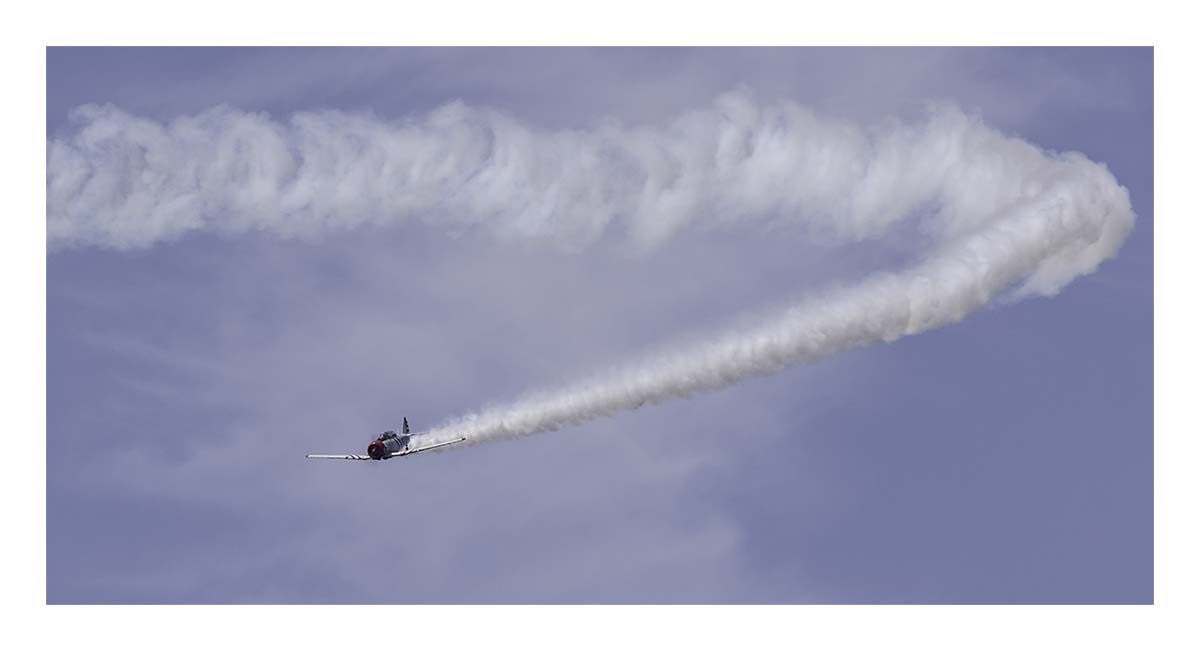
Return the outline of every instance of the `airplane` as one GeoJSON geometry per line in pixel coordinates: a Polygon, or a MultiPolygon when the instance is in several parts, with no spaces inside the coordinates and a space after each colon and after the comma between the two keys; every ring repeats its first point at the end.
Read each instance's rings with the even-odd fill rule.
{"type": "Polygon", "coordinates": [[[351,454],[307,454],[305,458],[314,459],[357,460],[373,460],[378,461],[417,453],[453,445],[465,441],[467,437],[461,437],[455,440],[441,442],[420,447],[412,447],[413,438],[420,434],[410,434],[407,418],[404,418],[402,428],[400,433],[390,430],[382,433],[367,446],[367,455],[351,454]]]}

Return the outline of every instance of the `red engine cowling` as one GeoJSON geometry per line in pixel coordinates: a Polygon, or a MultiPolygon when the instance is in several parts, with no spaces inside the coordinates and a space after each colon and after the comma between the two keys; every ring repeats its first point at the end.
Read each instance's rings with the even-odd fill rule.
{"type": "Polygon", "coordinates": [[[368,446],[367,453],[370,458],[376,460],[380,460],[384,458],[387,451],[385,444],[379,440],[373,440],[368,446]]]}

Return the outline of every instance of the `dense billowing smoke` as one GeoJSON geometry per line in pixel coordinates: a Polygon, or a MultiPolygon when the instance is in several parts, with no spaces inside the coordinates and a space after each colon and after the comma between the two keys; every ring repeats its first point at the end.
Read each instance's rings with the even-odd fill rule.
{"type": "Polygon", "coordinates": [[[1116,253],[1134,223],[1127,193],[1104,167],[1078,154],[1054,154],[997,131],[951,107],[933,108],[915,124],[893,121],[867,128],[825,118],[793,103],[760,104],[739,91],[654,128],[607,123],[588,130],[543,131],[492,111],[451,103],[420,119],[396,120],[340,112],[296,113],[285,123],[224,107],[162,124],[103,106],[76,109],[66,132],[48,143],[48,237],[51,248],[86,245],[138,248],[203,229],[232,234],[256,230],[306,238],[367,224],[388,225],[417,220],[451,230],[486,229],[501,238],[541,238],[567,248],[583,247],[614,229],[646,249],[689,227],[738,229],[791,221],[813,236],[840,243],[885,236],[903,222],[916,222],[933,245],[922,262],[791,308],[763,322],[645,360],[583,382],[457,419],[430,433],[437,438],[463,433],[475,441],[524,435],[722,386],[849,348],[912,334],[957,321],[1010,289],[1012,296],[1050,295],[1116,253]]]}

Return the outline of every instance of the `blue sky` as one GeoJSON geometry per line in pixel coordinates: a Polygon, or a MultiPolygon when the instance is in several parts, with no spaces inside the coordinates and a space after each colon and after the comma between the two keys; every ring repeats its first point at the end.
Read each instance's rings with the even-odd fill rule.
{"type": "Polygon", "coordinates": [[[63,130],[72,107],[105,102],[160,121],[223,104],[280,117],[297,110],[335,108],[401,118],[460,99],[548,128],[585,128],[605,119],[654,123],[739,86],[764,99],[798,100],[830,115],[862,121],[917,114],[928,100],[954,102],[1007,133],[1104,162],[1129,192],[1139,221],[1118,256],[1054,297],[989,308],[952,327],[848,353],[725,390],[535,437],[382,464],[306,463],[304,451],[360,452],[372,435],[407,416],[418,429],[531,389],[568,382],[596,368],[838,281],[852,280],[896,256],[886,242],[834,248],[761,233],[690,233],[648,254],[608,241],[574,254],[471,232],[453,236],[421,226],[357,229],[314,240],[197,234],[134,252],[82,247],[50,252],[47,259],[47,583],[49,602],[726,603],[1144,603],[1152,600],[1152,263],[1153,259],[1152,52],[1148,49],[299,50],[48,49],[48,138],[63,130]]]}

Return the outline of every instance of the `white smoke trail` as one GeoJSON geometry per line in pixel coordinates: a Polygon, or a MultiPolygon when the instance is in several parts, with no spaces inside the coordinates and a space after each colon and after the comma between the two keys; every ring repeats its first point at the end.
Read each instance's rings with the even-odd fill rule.
{"type": "Polygon", "coordinates": [[[935,248],[925,260],[902,272],[873,276],[859,285],[797,306],[750,329],[732,332],[563,389],[534,395],[452,421],[430,433],[437,438],[466,434],[473,442],[530,434],[722,386],[849,348],[912,334],[957,321],[1010,288],[1014,296],[1051,295],[1116,253],[1134,223],[1127,193],[1104,167],[1078,154],[1056,154],[1004,135],[952,108],[935,109],[919,124],[887,123],[871,130],[819,117],[794,103],[759,106],[746,93],[731,93],[658,129],[607,124],[588,131],[540,132],[492,111],[450,104],[419,120],[394,121],[337,112],[295,114],[286,124],[224,107],[161,124],[106,107],[84,107],[74,112],[69,133],[48,143],[48,234],[51,247],[95,245],[123,248],[146,246],[203,228],[231,234],[256,230],[309,237],[366,224],[390,225],[417,218],[455,230],[480,226],[502,237],[545,238],[567,247],[583,247],[610,228],[624,229],[634,243],[647,248],[690,225],[730,228],[784,220],[798,222],[816,236],[841,242],[881,236],[905,220],[916,220],[935,248]]]}
{"type": "MultiPolygon", "coordinates": [[[[715,389],[854,347],[895,339],[955,322],[989,302],[998,293],[1024,278],[1046,258],[1081,243],[1097,244],[1104,236],[1105,220],[1115,216],[1107,212],[1093,213],[1103,219],[1089,220],[1066,198],[1071,190],[1062,186],[1048,198],[1015,208],[1008,219],[903,272],[876,276],[848,290],[797,306],[749,331],[731,331],[710,341],[632,365],[611,374],[454,420],[430,432],[433,441],[466,435],[473,443],[542,432],[654,403],[715,389]]],[[[1086,184],[1101,194],[1117,189],[1116,185],[1086,184]]]]}

